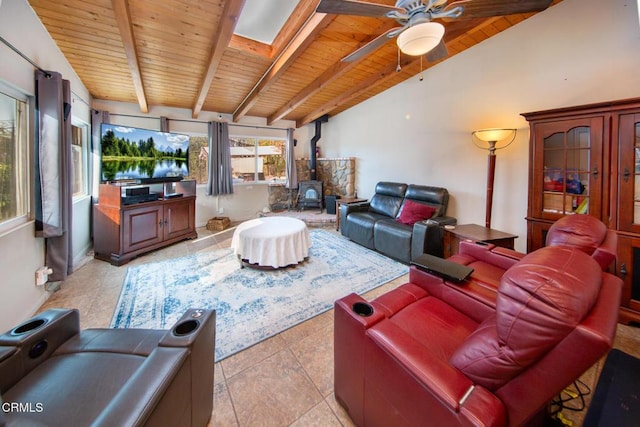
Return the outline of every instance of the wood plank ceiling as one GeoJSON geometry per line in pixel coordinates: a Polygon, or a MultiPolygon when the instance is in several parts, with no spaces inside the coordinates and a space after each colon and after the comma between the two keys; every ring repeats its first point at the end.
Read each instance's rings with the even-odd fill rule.
{"type": "MultiPolygon", "coordinates": [[[[420,58],[401,55],[401,71],[397,72],[398,51],[394,40],[359,61],[347,63],[341,59],[396,24],[394,20],[314,13],[319,0],[301,0],[272,44],[268,45],[233,34],[234,26],[246,0],[29,0],[31,6],[93,97],[98,99],[137,103],[143,113],[153,106],[165,106],[191,109],[194,119],[203,111],[231,114],[236,122],[246,115],[266,118],[269,125],[280,119],[294,120],[299,128],[325,114],[334,115],[418,74],[420,70],[420,58]]],[[[469,20],[460,19],[445,23],[445,40],[450,57],[524,20],[534,14],[519,14],[508,16],[469,20]]],[[[423,70],[436,65],[422,60],[423,70]]],[[[377,2],[392,5],[395,0],[381,0],[377,2]]]]}

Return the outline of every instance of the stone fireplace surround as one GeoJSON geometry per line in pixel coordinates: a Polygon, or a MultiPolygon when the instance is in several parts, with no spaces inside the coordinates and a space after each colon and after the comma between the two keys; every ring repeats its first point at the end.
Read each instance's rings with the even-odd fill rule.
{"type": "MultiPolygon", "coordinates": [[[[318,158],[316,165],[317,169],[316,174],[316,179],[323,182],[323,191],[325,195],[353,196],[355,192],[355,157],[342,157],[340,158],[318,158]]],[[[282,210],[288,208],[289,190],[285,188],[284,184],[269,184],[269,206],[272,211],[282,210]]],[[[296,166],[298,182],[312,179],[311,178],[309,158],[296,159],[296,166]]],[[[293,190],[291,196],[291,200],[295,202],[297,198],[297,190],[293,190]]]]}

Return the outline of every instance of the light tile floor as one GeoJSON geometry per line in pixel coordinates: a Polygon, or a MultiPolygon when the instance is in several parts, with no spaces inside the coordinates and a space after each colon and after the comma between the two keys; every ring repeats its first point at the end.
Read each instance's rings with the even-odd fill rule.
{"type": "MultiPolygon", "coordinates": [[[[337,403],[333,394],[333,312],[329,311],[223,360],[215,365],[214,411],[209,426],[353,426],[352,422],[337,403]]],[[[134,259],[128,265],[116,267],[102,261],[90,259],[67,279],[57,292],[53,293],[40,310],[55,307],[80,309],[82,328],[109,326],[128,266],[183,256],[197,252],[229,247],[233,229],[214,234],[205,229],[198,229],[199,239],[179,243],[134,259]]],[[[615,346],[640,358],[640,329],[619,325],[615,346]]],[[[366,299],[371,299],[407,281],[407,276],[403,276],[364,295],[366,299]]],[[[602,366],[602,360],[582,377],[593,391],[602,366]]],[[[572,419],[579,426],[585,411],[577,413],[567,413],[567,418],[572,419]]]]}

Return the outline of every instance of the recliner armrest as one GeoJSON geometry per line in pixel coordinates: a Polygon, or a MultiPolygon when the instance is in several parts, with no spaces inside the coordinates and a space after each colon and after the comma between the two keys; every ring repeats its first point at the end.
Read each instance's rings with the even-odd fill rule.
{"type": "MultiPolygon", "coordinates": [[[[190,353],[190,374],[189,384],[184,389],[190,389],[189,395],[192,407],[192,425],[206,425],[213,409],[214,368],[215,340],[215,328],[216,314],[214,310],[208,309],[189,309],[162,338],[159,344],[159,348],[186,348],[190,353]]],[[[176,425],[168,423],[166,425],[176,425]]]]}
{"type": "Polygon", "coordinates": [[[496,246],[493,250],[494,253],[501,255],[508,258],[512,259],[517,262],[518,261],[522,259],[522,258],[527,254],[519,252],[512,249],[496,246]]]}
{"type": "Polygon", "coordinates": [[[190,309],[185,312],[169,331],[167,331],[159,343],[159,346],[172,347],[187,347],[192,346],[197,339],[202,335],[207,335],[211,336],[215,335],[215,311],[202,309],[190,309]]]}
{"type": "Polygon", "coordinates": [[[345,216],[353,212],[355,212],[368,211],[370,206],[370,202],[361,202],[359,203],[341,204],[340,206],[341,216],[344,211],[345,216]]]}
{"type": "Polygon", "coordinates": [[[10,355],[5,355],[0,362],[0,392],[7,390],[36,367],[51,356],[57,348],[80,331],[79,313],[77,309],[49,309],[33,317],[0,336],[0,346],[16,348],[10,355]]]}
{"type": "Polygon", "coordinates": [[[362,203],[346,204],[341,204],[339,207],[340,229],[342,235],[349,236],[350,232],[349,228],[349,224],[347,220],[348,215],[355,212],[364,212],[368,211],[370,206],[369,202],[360,202],[362,203]]]}
{"type": "Polygon", "coordinates": [[[500,268],[506,271],[521,259],[524,254],[520,255],[516,252],[505,248],[499,248],[494,245],[480,242],[466,241],[460,241],[458,253],[460,255],[469,257],[478,261],[484,262],[500,268]]]}
{"type": "MultiPolygon", "coordinates": [[[[131,378],[126,382],[122,388],[100,415],[92,424],[92,426],[135,426],[144,425],[152,413],[158,409],[159,402],[166,397],[167,390],[176,380],[178,373],[185,363],[189,355],[189,350],[184,348],[165,348],[159,347],[149,356],[131,378]]],[[[189,404],[187,393],[182,393],[183,397],[179,402],[171,402],[172,411],[162,411],[166,415],[173,414],[177,419],[172,420],[166,419],[161,420],[168,425],[179,425],[175,422],[181,422],[185,424],[192,424],[181,417],[190,415],[188,408],[183,407],[189,404]]]]}
{"type": "Polygon", "coordinates": [[[375,311],[368,301],[356,294],[352,293],[334,302],[336,312],[344,313],[344,319],[348,317],[358,324],[358,328],[367,329],[384,318],[384,314],[380,311],[375,311]],[[359,307],[371,306],[371,314],[367,314],[360,312],[356,312],[357,308],[356,304],[363,304],[359,307]]]}
{"type": "Polygon", "coordinates": [[[0,363],[6,359],[7,359],[17,351],[17,348],[13,346],[0,346],[0,363]]]}
{"type": "Polygon", "coordinates": [[[437,216],[424,221],[423,222],[430,224],[435,224],[440,226],[449,225],[456,225],[457,223],[457,218],[448,216],[437,216]]]}
{"type": "Polygon", "coordinates": [[[444,254],[443,239],[444,234],[443,225],[454,225],[458,222],[456,218],[445,216],[439,216],[423,221],[416,222],[413,227],[411,242],[411,258],[413,259],[425,253],[436,256],[443,257],[444,254]]]}

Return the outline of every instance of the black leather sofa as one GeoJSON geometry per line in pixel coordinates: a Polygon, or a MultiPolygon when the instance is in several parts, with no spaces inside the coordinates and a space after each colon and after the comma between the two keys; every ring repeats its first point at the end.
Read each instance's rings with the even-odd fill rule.
{"type": "Polygon", "coordinates": [[[189,309],[171,330],[127,329],[87,329],[80,331],[78,310],[49,309],[0,336],[0,426],[206,426],[212,414],[213,402],[215,328],[215,311],[189,309]]]}
{"type": "Polygon", "coordinates": [[[375,193],[367,203],[340,205],[340,222],[342,235],[363,246],[408,264],[414,258],[424,253],[443,257],[443,226],[456,224],[456,218],[445,216],[450,194],[445,188],[392,182],[380,182],[376,185],[375,193]],[[411,225],[400,221],[403,212],[409,204],[432,207],[434,212],[430,218],[423,218],[411,225]]]}

